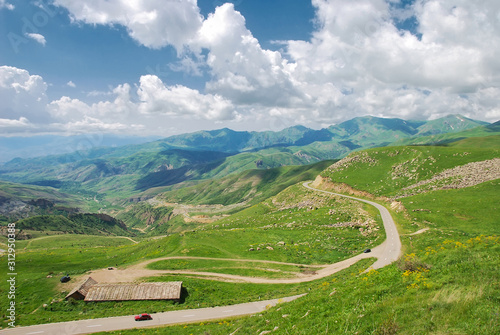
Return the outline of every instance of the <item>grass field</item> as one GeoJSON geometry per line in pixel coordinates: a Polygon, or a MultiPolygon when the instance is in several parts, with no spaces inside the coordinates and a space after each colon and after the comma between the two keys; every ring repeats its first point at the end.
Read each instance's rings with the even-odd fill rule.
{"type": "MultiPolygon", "coordinates": [[[[347,258],[369,246],[376,244],[381,231],[375,231],[364,237],[357,228],[332,226],[340,222],[357,220],[378,222],[360,204],[320,194],[316,195],[298,185],[283,191],[296,196],[287,203],[281,202],[282,195],[277,197],[277,206],[271,199],[268,203],[252,207],[232,217],[184,233],[136,244],[126,239],[72,235],[59,235],[18,242],[17,266],[19,275],[18,299],[20,303],[18,325],[29,324],[87,318],[99,315],[120,315],[139,312],[147,304],[149,310],[166,310],[209,305],[213,306],[275,297],[295,292],[304,292],[307,285],[248,285],[209,282],[185,277],[175,277],[184,282],[189,294],[185,304],[180,305],[143,302],[125,302],[117,304],[116,308],[110,308],[110,304],[88,304],[81,302],[70,303],[61,300],[73,285],[61,286],[57,279],[65,273],[77,278],[88,270],[114,266],[123,267],[142,260],[167,256],[188,256],[264,260],[311,264],[324,264],[347,258]],[[307,199],[316,199],[314,210],[301,208],[300,193],[307,199]],[[328,207],[336,203],[338,212],[330,216],[328,207]],[[213,287],[223,286],[228,294],[220,295],[213,287]],[[213,296],[207,296],[206,290],[215,290],[213,296]],[[240,291],[254,293],[241,295],[240,291]],[[49,307],[41,308],[44,303],[49,307]]],[[[276,278],[290,276],[305,269],[290,266],[240,262],[206,264],[184,264],[185,268],[210,268],[214,272],[276,278]],[[278,274],[277,270],[292,272],[278,274]]],[[[6,288],[5,283],[0,283],[3,292],[6,288]]],[[[159,267],[167,265],[160,262],[159,267]]]]}
{"type": "Polygon", "coordinates": [[[310,272],[318,269],[317,268],[301,266],[263,262],[241,261],[218,260],[196,259],[172,259],[168,260],[164,260],[152,263],[148,265],[148,269],[165,270],[184,270],[210,272],[239,275],[243,276],[258,277],[260,276],[268,278],[284,278],[295,277],[297,273],[310,272]]]}
{"type": "Polygon", "coordinates": [[[500,156],[500,148],[492,149],[453,148],[443,147],[390,147],[372,149],[352,154],[345,160],[339,162],[323,172],[322,176],[330,178],[334,182],[347,184],[356,189],[366,191],[377,196],[395,196],[406,192],[401,190],[423,180],[429,179],[433,176],[447,169],[473,162],[482,161],[495,158],[500,156]]]}
{"type": "MultiPolygon", "coordinates": [[[[392,214],[404,231],[411,233],[426,227],[430,229],[420,234],[402,236],[404,255],[398,263],[379,270],[361,274],[352,268],[344,272],[341,282],[332,277],[308,291],[308,295],[298,301],[274,308],[257,316],[240,319],[162,328],[152,333],[169,334],[225,334],[243,331],[258,334],[265,331],[282,334],[497,334],[500,330],[500,245],[497,204],[500,203],[500,180],[495,180],[458,190],[439,190],[399,199],[405,208],[392,214]]],[[[398,190],[398,185],[385,178],[375,186],[361,182],[369,175],[386,176],[398,161],[390,156],[387,160],[371,167],[359,165],[348,171],[341,171],[332,176],[363,191],[380,189],[378,195],[386,195],[398,190]],[[379,186],[389,184],[385,193],[379,186]]],[[[449,148],[417,148],[417,153],[441,155],[443,166],[436,166],[434,172],[421,176],[421,180],[454,165],[446,159],[465,151],[449,148]]],[[[467,151],[472,153],[461,157],[469,157],[454,164],[463,164],[476,160],[498,157],[498,153],[485,150],[474,151],[469,147],[467,151]]],[[[266,211],[263,205],[252,209],[257,213],[266,211]]],[[[120,334],[135,334],[141,331],[124,331],[120,334]]],[[[367,151],[370,155],[378,150],[367,151]]]]}
{"type": "MultiPolygon", "coordinates": [[[[391,212],[401,230],[404,253],[400,261],[378,270],[363,272],[374,260],[363,260],[352,267],[327,278],[303,284],[283,285],[227,283],[182,276],[167,276],[146,279],[150,281],[182,280],[187,291],[181,304],[158,302],[87,303],[59,301],[71,287],[61,287],[57,276],[68,273],[73,276],[84,274],[87,270],[115,266],[124,267],[144,260],[167,256],[189,256],[257,260],[268,260],[306,264],[325,264],[344,259],[368,247],[379,244],[383,239],[380,221],[373,209],[359,203],[304,189],[299,184],[289,187],[277,195],[215,223],[196,226],[180,234],[134,244],[113,245],[97,248],[102,241],[90,241],[84,246],[70,246],[54,249],[42,248],[19,250],[17,256],[19,317],[18,324],[22,325],[109,316],[223,305],[307,293],[305,297],[293,302],[277,306],[255,316],[146,330],[148,334],[260,334],[265,331],[282,334],[498,334],[500,330],[500,233],[498,210],[500,199],[500,180],[493,180],[470,187],[447,190],[437,190],[397,199],[401,204],[391,212]],[[408,235],[423,228],[430,228],[421,234],[408,235]]],[[[499,157],[498,149],[476,149],[469,144],[467,148],[453,147],[401,147],[374,149],[354,154],[360,158],[347,160],[323,174],[335,181],[378,196],[394,196],[403,188],[454,166],[499,157]],[[412,176],[394,175],[393,166],[403,166],[412,176]]],[[[301,269],[265,264],[266,270],[260,271],[261,263],[196,260],[171,260],[151,264],[151,267],[217,271],[266,277],[277,270],[297,272],[301,269]]],[[[3,311],[5,304],[6,282],[0,282],[3,311]]],[[[144,334],[145,330],[129,330],[113,334],[144,334]]],[[[51,238],[37,241],[46,244],[51,238]]]]}
{"type": "Polygon", "coordinates": [[[24,250],[45,249],[54,249],[77,248],[88,248],[109,247],[113,247],[134,244],[134,241],[126,237],[111,237],[83,235],[62,234],[64,235],[56,235],[44,236],[28,240],[18,241],[15,246],[24,250]]]}

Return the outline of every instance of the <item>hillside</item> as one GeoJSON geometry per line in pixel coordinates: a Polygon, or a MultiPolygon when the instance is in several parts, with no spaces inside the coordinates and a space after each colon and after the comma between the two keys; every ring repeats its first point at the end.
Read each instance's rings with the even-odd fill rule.
{"type": "Polygon", "coordinates": [[[263,170],[255,169],[248,170],[217,179],[212,179],[201,182],[193,186],[182,187],[174,190],[160,193],[160,189],[155,190],[156,197],[128,206],[125,210],[118,212],[117,217],[124,221],[128,226],[141,229],[145,232],[156,234],[172,232],[183,226],[187,230],[186,221],[210,222],[219,219],[224,215],[235,212],[255,204],[277,194],[293,184],[312,179],[333,162],[331,161],[323,161],[312,165],[296,166],[287,166],[267,169],[263,170]],[[196,217],[191,217],[191,212],[196,217]],[[200,213],[204,214],[199,218],[200,213]]]}
{"type": "MultiPolygon", "coordinates": [[[[139,313],[145,309],[152,312],[219,306],[306,293],[307,295],[293,302],[280,305],[254,316],[150,329],[151,332],[179,334],[220,334],[237,333],[261,334],[268,331],[277,334],[496,334],[498,329],[500,245],[498,218],[500,178],[495,175],[498,164],[478,165],[500,159],[498,143],[494,138],[456,141],[455,146],[384,147],[355,152],[324,170],[316,182],[317,186],[375,199],[391,209],[401,235],[404,253],[399,261],[381,269],[364,272],[374,259],[366,259],[345,270],[320,280],[295,284],[256,284],[211,280],[191,274],[166,275],[144,279],[148,281],[182,280],[186,291],[182,303],[148,302],[133,302],[90,304],[80,301],[68,302],[61,300],[70,288],[58,289],[58,278],[47,278],[47,273],[68,273],[77,278],[87,273],[88,269],[100,269],[114,266],[124,269],[145,260],[151,260],[150,269],[172,269],[210,272],[277,279],[308,275],[318,265],[336,262],[379,244],[383,238],[379,217],[372,207],[358,202],[306,189],[299,183],[289,186],[274,196],[213,223],[198,224],[178,234],[134,244],[116,246],[86,247],[84,256],[80,248],[67,243],[64,248],[52,245],[34,252],[19,250],[16,256],[20,271],[27,280],[20,282],[17,289],[20,300],[18,325],[91,318],[139,313]],[[471,170],[476,171],[477,181],[462,184],[471,170]],[[265,261],[277,261],[286,263],[261,263],[265,261]],[[174,259],[152,260],[167,256],[174,259]]],[[[217,184],[201,183],[192,189],[186,189],[183,201],[204,202],[232,183],[239,192],[233,196],[245,198],[251,187],[264,194],[272,183],[245,184],[246,178],[253,183],[263,170],[243,172],[239,180],[226,177],[217,184]]],[[[140,220],[159,217],[173,209],[165,204],[151,213],[151,207],[143,207],[140,220]]],[[[288,167],[276,169],[274,181],[286,180],[288,167]]],[[[128,330],[119,334],[140,334],[142,330],[128,330]]],[[[5,282],[0,284],[0,291],[8,290],[5,282]]],[[[221,191],[222,200],[231,198],[221,191]]]]}
{"type": "Polygon", "coordinates": [[[360,117],[320,130],[314,130],[301,126],[292,127],[276,132],[267,131],[263,132],[237,132],[226,128],[220,130],[195,132],[191,134],[179,135],[160,140],[159,143],[173,147],[190,148],[199,148],[206,150],[229,152],[237,152],[260,149],[277,146],[303,146],[318,142],[343,142],[361,147],[379,146],[394,142],[399,139],[417,135],[422,136],[454,132],[487,125],[487,123],[466,118],[459,115],[450,115],[440,119],[429,121],[407,121],[400,119],[387,119],[370,116],[360,117]]]}
{"type": "Polygon", "coordinates": [[[253,169],[218,179],[210,180],[203,182],[195,186],[185,188],[160,194],[157,198],[169,202],[196,204],[218,204],[227,205],[245,202],[249,205],[257,203],[278,193],[287,187],[302,181],[309,180],[314,177],[332,163],[332,161],[324,161],[312,165],[279,167],[263,170],[253,169]]]}
{"type": "Polygon", "coordinates": [[[455,187],[465,187],[500,178],[498,166],[498,159],[500,155],[500,145],[495,136],[472,141],[468,139],[457,142],[453,147],[427,146],[392,147],[370,149],[360,152],[354,153],[334,164],[320,175],[328,181],[338,184],[345,184],[358,190],[362,190],[377,196],[397,197],[411,193],[420,192],[430,189],[438,189],[455,187]],[[371,173],[362,173],[368,169],[371,173]],[[424,189],[419,189],[420,185],[424,189]]]}
{"type": "Polygon", "coordinates": [[[129,236],[134,235],[128,229],[124,223],[108,215],[104,214],[76,213],[67,214],[63,213],[65,215],[45,215],[33,216],[16,222],[16,228],[24,232],[24,235],[29,235],[33,232],[42,232],[48,235],[50,233],[65,233],[74,234],[97,235],[129,236]]]}
{"type": "Polygon", "coordinates": [[[354,150],[377,146],[387,145],[399,140],[431,133],[436,134],[448,133],[484,125],[485,123],[471,120],[455,114],[441,119],[430,121],[406,121],[399,119],[385,119],[373,117],[357,118],[325,129],[315,130],[300,126],[296,126],[275,132],[270,131],[258,132],[241,132],[225,129],[172,136],[168,138],[140,145],[130,145],[114,148],[107,147],[90,149],[67,154],[29,159],[15,159],[0,166],[0,179],[12,182],[55,187],[64,192],[74,194],[85,194],[89,197],[96,197],[107,202],[107,206],[122,206],[127,199],[137,197],[137,193],[160,187],[166,187],[189,181],[197,181],[223,177],[232,174],[255,168],[264,169],[288,165],[304,165],[328,159],[337,159],[345,156],[354,150]]]}
{"type": "Polygon", "coordinates": [[[499,136],[500,128],[500,121],[489,125],[484,125],[463,130],[459,126],[456,127],[457,131],[448,133],[439,133],[431,135],[417,136],[399,140],[390,144],[395,146],[408,145],[453,145],[454,142],[459,142],[464,139],[469,138],[480,138],[492,136],[499,136]]]}
{"type": "Polygon", "coordinates": [[[73,211],[77,208],[89,208],[86,202],[81,197],[61,192],[53,188],[4,182],[0,182],[0,222],[5,223],[15,221],[19,219],[35,215],[48,213],[52,211],[57,211],[62,210],[69,211],[73,211]]]}

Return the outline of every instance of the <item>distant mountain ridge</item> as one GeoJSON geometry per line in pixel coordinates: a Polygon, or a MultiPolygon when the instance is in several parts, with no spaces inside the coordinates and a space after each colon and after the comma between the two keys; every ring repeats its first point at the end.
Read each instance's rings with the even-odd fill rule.
{"type": "MultiPolygon", "coordinates": [[[[300,125],[294,126],[278,131],[237,131],[226,128],[208,131],[200,131],[172,136],[155,141],[139,144],[129,144],[130,140],[122,142],[123,146],[118,145],[116,136],[112,146],[101,147],[94,138],[94,146],[85,137],[86,149],[55,155],[51,155],[57,163],[77,161],[89,159],[129,156],[138,152],[154,152],[162,150],[176,149],[206,151],[218,151],[233,154],[239,152],[257,150],[280,146],[303,146],[318,142],[344,142],[345,146],[361,147],[383,143],[390,143],[400,139],[416,136],[426,136],[460,131],[480,126],[485,126],[490,123],[470,119],[459,115],[449,115],[443,118],[429,121],[411,121],[395,118],[383,118],[371,116],[358,117],[342,123],[318,130],[311,129],[300,125]]],[[[31,161],[39,159],[43,160],[45,156],[31,158],[25,158],[31,161]]],[[[13,145],[0,138],[0,144],[5,142],[3,146],[13,145]]],[[[19,157],[13,162],[20,162],[19,157]]],[[[75,145],[75,150],[79,147],[75,145]]]]}
{"type": "Polygon", "coordinates": [[[210,131],[201,131],[187,134],[177,135],[156,141],[162,145],[171,148],[197,148],[197,150],[204,150],[228,152],[240,152],[279,146],[302,146],[317,142],[326,142],[335,140],[352,142],[358,145],[375,144],[380,142],[380,138],[384,138],[391,142],[398,139],[407,137],[456,132],[480,126],[488,125],[489,123],[470,119],[459,115],[450,115],[446,117],[430,121],[408,121],[396,118],[383,118],[371,116],[358,117],[348,121],[319,130],[315,130],[302,126],[294,126],[276,132],[268,131],[257,132],[237,131],[226,128],[210,131]]]}
{"type": "Polygon", "coordinates": [[[473,131],[480,128],[482,132],[496,132],[495,127],[484,122],[472,120],[459,115],[450,115],[444,118],[430,121],[407,121],[400,119],[388,119],[370,116],[356,118],[324,129],[316,130],[300,126],[290,127],[277,132],[269,131],[256,132],[236,131],[227,128],[172,136],[167,138],[139,145],[129,145],[113,148],[97,148],[66,154],[26,159],[15,159],[0,166],[0,180],[55,187],[67,193],[82,192],[89,192],[113,199],[126,199],[151,188],[171,186],[186,181],[197,181],[221,177],[251,169],[266,169],[282,166],[310,164],[324,160],[342,158],[354,150],[391,145],[403,140],[413,143],[426,134],[437,134],[427,138],[424,143],[433,143],[433,136],[441,136],[448,141],[461,131],[473,131]]]}

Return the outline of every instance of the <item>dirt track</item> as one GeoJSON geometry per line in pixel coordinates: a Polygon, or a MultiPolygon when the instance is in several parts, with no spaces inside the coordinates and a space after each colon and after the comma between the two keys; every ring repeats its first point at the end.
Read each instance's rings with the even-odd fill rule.
{"type": "Polygon", "coordinates": [[[169,274],[180,274],[222,281],[257,283],[278,283],[282,284],[306,282],[324,278],[349,267],[362,259],[369,258],[377,258],[377,261],[371,267],[376,269],[383,267],[391,263],[399,258],[401,251],[401,242],[394,221],[385,207],[370,201],[316,189],[309,186],[309,183],[304,183],[304,187],[317,191],[341,196],[368,203],[376,207],[380,212],[382,217],[387,238],[382,244],[372,249],[371,253],[363,253],[340,262],[332,264],[316,266],[268,261],[252,260],[211,258],[195,257],[184,257],[180,256],[172,257],[164,257],[145,261],[124,269],[117,269],[111,270],[103,269],[90,272],[90,276],[100,283],[127,282],[133,282],[145,277],[158,276],[169,274]],[[298,273],[296,277],[292,278],[278,278],[274,279],[258,277],[250,277],[217,273],[192,271],[186,270],[152,270],[145,267],[152,262],[169,259],[202,259],[225,260],[242,262],[246,261],[251,262],[274,263],[308,267],[315,267],[319,269],[311,274],[304,274],[298,273]]]}

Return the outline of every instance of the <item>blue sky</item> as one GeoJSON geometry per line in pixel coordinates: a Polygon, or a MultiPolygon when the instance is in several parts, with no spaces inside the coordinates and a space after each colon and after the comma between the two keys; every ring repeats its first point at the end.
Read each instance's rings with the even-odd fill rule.
{"type": "MultiPolygon", "coordinates": [[[[145,47],[133,40],[123,26],[79,25],[71,23],[67,10],[53,6],[50,1],[9,1],[16,6],[12,11],[4,10],[0,11],[0,51],[0,61],[2,65],[9,65],[28,70],[41,76],[53,85],[48,92],[49,99],[58,99],[62,94],[83,99],[84,93],[96,90],[102,91],[126,82],[135,83],[142,74],[157,74],[165,83],[186,85],[203,91],[207,76],[192,76],[182,72],[172,70],[169,65],[177,62],[177,51],[170,45],[158,50],[145,47]],[[43,45],[25,36],[25,32],[38,33],[45,37],[46,43],[43,45]],[[66,85],[71,80],[79,89],[72,89],[66,85]]],[[[309,1],[265,0],[249,1],[237,0],[232,2],[237,10],[245,16],[247,26],[265,48],[278,48],[272,41],[294,39],[308,39],[313,29],[314,8],[309,1]]],[[[207,16],[224,3],[216,0],[202,0],[197,2],[202,15],[207,16]]]]}
{"type": "Polygon", "coordinates": [[[139,0],[135,1],[115,0],[34,0],[26,1],[0,0],[0,101],[0,136],[66,135],[98,132],[124,135],[163,136],[192,131],[228,127],[239,130],[276,130],[297,124],[319,128],[358,116],[369,115],[410,119],[431,119],[455,113],[490,122],[500,119],[499,94],[500,5],[495,0],[486,0],[479,3],[462,0],[364,0],[352,1],[332,0],[294,1],[236,0],[229,2],[214,0],[139,0]]]}

